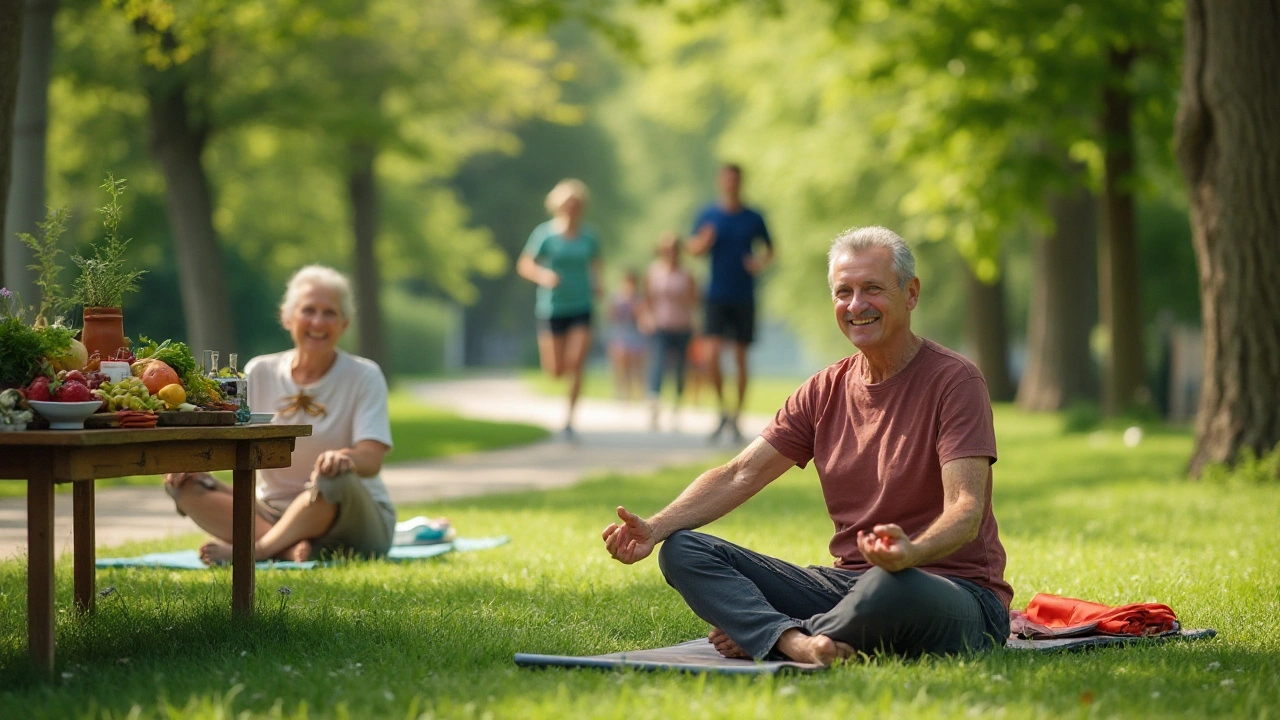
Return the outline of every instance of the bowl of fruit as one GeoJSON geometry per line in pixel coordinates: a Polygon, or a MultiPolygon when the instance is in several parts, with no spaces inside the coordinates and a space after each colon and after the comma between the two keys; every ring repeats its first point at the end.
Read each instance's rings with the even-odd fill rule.
{"type": "Polygon", "coordinates": [[[26,389],[27,403],[32,410],[49,421],[50,429],[83,429],[85,419],[102,408],[103,401],[92,392],[106,378],[101,373],[91,372],[87,374],[74,370],[60,372],[53,378],[38,376],[26,389]]]}

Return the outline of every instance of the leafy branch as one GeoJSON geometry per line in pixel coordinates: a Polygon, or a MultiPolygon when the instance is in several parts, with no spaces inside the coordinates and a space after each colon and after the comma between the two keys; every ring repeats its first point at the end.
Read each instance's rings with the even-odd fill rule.
{"type": "Polygon", "coordinates": [[[58,247],[59,241],[66,228],[69,210],[65,208],[48,208],[46,220],[37,224],[41,236],[37,238],[28,233],[19,233],[18,238],[32,250],[34,262],[27,268],[36,272],[35,285],[41,290],[41,299],[34,323],[36,327],[42,327],[48,323],[47,313],[58,309],[66,303],[61,298],[62,291],[58,279],[62,269],[57,260],[62,251],[58,247]]]}
{"type": "Polygon", "coordinates": [[[73,259],[82,271],[75,283],[72,303],[90,307],[120,307],[126,294],[137,291],[139,278],[146,273],[141,270],[126,270],[124,266],[124,256],[129,240],[120,238],[119,225],[122,215],[122,210],[119,200],[126,188],[126,179],[117,180],[110,174],[101,186],[110,196],[109,202],[100,209],[106,233],[104,243],[95,245],[93,258],[76,255],[73,259]]]}

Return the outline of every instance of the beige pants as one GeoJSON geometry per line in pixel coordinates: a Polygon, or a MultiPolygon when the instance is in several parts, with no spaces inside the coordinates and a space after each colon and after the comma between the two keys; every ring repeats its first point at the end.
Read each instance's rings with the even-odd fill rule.
{"type": "MultiPolygon", "coordinates": [[[[361,557],[380,557],[386,555],[392,543],[395,519],[394,511],[378,504],[372,497],[360,477],[353,470],[331,477],[312,475],[311,480],[304,486],[303,493],[309,493],[312,500],[321,495],[338,509],[333,523],[325,533],[312,540],[313,556],[318,557],[349,554],[361,557]]],[[[258,499],[256,507],[257,514],[273,525],[283,516],[284,508],[277,508],[258,499]]],[[[207,474],[192,476],[191,481],[198,482],[207,490],[232,493],[231,487],[207,474]]],[[[167,485],[166,490],[174,494],[167,485]]]]}

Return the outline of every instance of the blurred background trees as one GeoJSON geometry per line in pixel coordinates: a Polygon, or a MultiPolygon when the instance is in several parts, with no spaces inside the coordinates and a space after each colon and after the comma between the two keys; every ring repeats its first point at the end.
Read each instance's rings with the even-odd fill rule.
{"type": "Polygon", "coordinates": [[[830,325],[824,258],[829,239],[849,225],[888,224],[915,242],[924,289],[917,331],[969,354],[984,368],[993,397],[1043,411],[1094,403],[1104,412],[1191,416],[1199,385],[1209,390],[1199,417],[1207,462],[1231,460],[1243,449],[1264,453],[1280,439],[1272,352],[1276,343],[1275,266],[1275,148],[1275,96],[1263,94],[1224,136],[1214,113],[1267,82],[1256,77],[1231,86],[1214,78],[1274,66],[1277,30],[1247,14],[1266,3],[1207,9],[1198,2],[882,0],[668,0],[664,2],[287,0],[242,3],[214,0],[27,0],[14,155],[5,248],[5,281],[34,303],[12,233],[31,230],[46,204],[71,206],[78,243],[93,237],[96,186],[106,170],[131,180],[125,222],[137,263],[151,272],[127,311],[127,330],[250,355],[285,345],[273,310],[288,274],[310,261],[335,265],[355,279],[359,312],[351,347],[397,373],[427,373],[467,366],[518,366],[533,363],[532,287],[509,271],[531,228],[544,218],[541,197],[559,178],[580,176],[593,190],[590,219],[603,229],[609,278],[646,263],[662,230],[687,231],[695,208],[712,197],[715,164],[730,159],[745,166],[747,199],[764,211],[779,245],[778,261],[765,280],[763,305],[773,345],[795,346],[773,370],[801,375],[850,351],[830,325]],[[1244,137],[1258,140],[1256,196],[1229,180],[1222,149],[1244,137]],[[1257,43],[1215,62],[1218,12],[1251,31],[1257,43]],[[1262,259],[1241,288],[1222,281],[1245,256],[1262,259]],[[1198,374],[1202,296],[1206,305],[1204,375],[1198,374]],[[1199,72],[1183,72],[1184,23],[1189,54],[1199,72]],[[1174,158],[1174,120],[1181,99],[1178,164],[1174,158]],[[1263,400],[1244,399],[1267,381],[1263,400]]]}

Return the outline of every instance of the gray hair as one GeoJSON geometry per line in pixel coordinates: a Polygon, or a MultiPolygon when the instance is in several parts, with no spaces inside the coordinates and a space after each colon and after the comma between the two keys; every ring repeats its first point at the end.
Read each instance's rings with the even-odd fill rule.
{"type": "Polygon", "coordinates": [[[560,181],[547,195],[544,202],[544,206],[549,214],[554,215],[572,198],[577,198],[581,203],[586,203],[589,198],[589,191],[585,183],[575,178],[567,178],[560,181]]]}
{"type": "Polygon", "coordinates": [[[846,255],[855,255],[873,248],[885,248],[890,250],[893,258],[892,267],[898,279],[900,288],[904,288],[915,275],[915,259],[905,240],[892,230],[877,225],[858,228],[850,228],[835,238],[831,245],[828,255],[828,275],[830,283],[835,261],[840,257],[846,255]]]}
{"type": "Polygon", "coordinates": [[[350,282],[346,276],[334,269],[326,266],[315,264],[300,268],[289,280],[285,294],[280,306],[281,322],[286,321],[293,313],[305,290],[311,287],[318,287],[331,291],[337,295],[340,308],[344,319],[351,319],[355,313],[350,282]]]}

